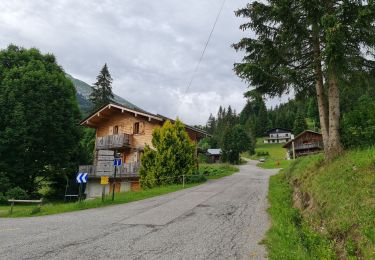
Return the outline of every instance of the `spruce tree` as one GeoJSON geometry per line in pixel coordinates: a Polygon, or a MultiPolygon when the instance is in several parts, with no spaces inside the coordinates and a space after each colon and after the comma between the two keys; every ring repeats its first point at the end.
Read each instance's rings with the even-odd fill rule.
{"type": "Polygon", "coordinates": [[[235,49],[245,51],[244,61],[235,65],[235,71],[239,76],[247,81],[261,93],[275,96],[288,93],[292,88],[298,97],[315,94],[317,99],[326,158],[330,159],[342,153],[339,130],[340,108],[340,92],[339,83],[350,80],[353,71],[367,71],[370,67],[374,68],[374,62],[371,58],[375,45],[375,31],[373,25],[375,21],[375,1],[348,1],[290,0],[267,1],[261,2],[254,2],[237,11],[236,15],[250,19],[241,26],[242,30],[250,29],[256,32],[256,37],[243,38],[239,43],[233,45],[235,49]]]}
{"type": "Polygon", "coordinates": [[[300,134],[302,132],[307,129],[307,127],[306,120],[302,111],[299,111],[295,119],[293,127],[293,133],[296,135],[300,134]]]}
{"type": "Polygon", "coordinates": [[[104,105],[105,105],[113,101],[114,97],[111,85],[113,80],[110,74],[106,63],[101,70],[99,75],[97,77],[97,81],[92,88],[92,92],[90,95],[90,101],[92,102],[93,106],[93,110],[96,110],[104,105]]]}

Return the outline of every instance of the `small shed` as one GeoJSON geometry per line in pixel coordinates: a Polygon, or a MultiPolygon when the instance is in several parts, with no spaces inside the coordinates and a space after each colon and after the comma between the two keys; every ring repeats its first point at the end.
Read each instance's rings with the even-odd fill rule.
{"type": "Polygon", "coordinates": [[[222,153],[221,149],[208,149],[207,152],[208,161],[211,163],[217,163],[221,161],[221,151],[222,153]]]}
{"type": "Polygon", "coordinates": [[[304,156],[321,152],[323,149],[323,143],[322,136],[320,133],[313,131],[309,130],[305,130],[290,141],[283,145],[284,146],[282,147],[287,149],[287,155],[288,159],[293,158],[295,153],[295,158],[302,156],[304,156]]]}

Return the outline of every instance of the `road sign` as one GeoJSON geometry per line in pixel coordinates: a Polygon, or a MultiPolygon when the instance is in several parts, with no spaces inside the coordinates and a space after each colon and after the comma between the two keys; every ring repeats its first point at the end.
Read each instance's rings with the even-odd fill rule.
{"type": "Polygon", "coordinates": [[[82,183],[87,183],[87,181],[88,173],[78,173],[76,177],[76,179],[77,183],[81,184],[82,183]]]}
{"type": "Polygon", "coordinates": [[[101,176],[101,185],[107,185],[109,182],[109,177],[107,176],[101,176]]]}
{"type": "Polygon", "coordinates": [[[114,166],[121,166],[122,162],[121,158],[115,158],[114,161],[114,166]]]}

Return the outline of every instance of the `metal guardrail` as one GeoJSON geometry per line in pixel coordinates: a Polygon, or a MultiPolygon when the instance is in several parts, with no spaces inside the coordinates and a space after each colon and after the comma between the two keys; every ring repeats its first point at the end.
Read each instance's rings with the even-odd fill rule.
{"type": "Polygon", "coordinates": [[[96,138],[96,150],[100,150],[111,149],[126,147],[130,147],[132,143],[132,135],[123,133],[122,134],[110,135],[105,136],[96,138]]]}

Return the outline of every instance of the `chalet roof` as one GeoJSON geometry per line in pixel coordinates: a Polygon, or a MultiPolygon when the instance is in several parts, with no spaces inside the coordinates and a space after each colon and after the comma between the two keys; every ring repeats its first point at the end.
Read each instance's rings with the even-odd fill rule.
{"type": "Polygon", "coordinates": [[[271,128],[273,129],[269,129],[269,130],[265,132],[267,133],[271,132],[277,129],[283,130],[291,133],[293,132],[289,129],[283,128],[271,128]]]}
{"type": "MultiPolygon", "coordinates": [[[[130,108],[124,105],[116,103],[117,102],[112,102],[108,104],[101,107],[92,113],[80,122],[80,125],[82,125],[90,127],[90,120],[93,120],[106,110],[113,108],[115,108],[124,112],[124,111],[132,113],[136,115],[137,116],[142,116],[147,117],[149,121],[153,119],[154,120],[162,122],[169,120],[172,122],[175,122],[175,120],[166,117],[159,114],[156,115],[154,114],[141,109],[135,108],[130,108]]],[[[192,126],[186,125],[185,126],[186,128],[199,133],[203,135],[208,135],[205,131],[192,126]]]]}
{"type": "Polygon", "coordinates": [[[293,139],[286,143],[281,147],[286,148],[292,143],[292,142],[298,139],[302,136],[306,134],[307,133],[312,133],[317,135],[321,135],[321,133],[310,130],[306,130],[304,131],[299,134],[293,139]]]}
{"type": "Polygon", "coordinates": [[[208,149],[207,152],[209,155],[220,155],[221,153],[221,149],[208,149]]]}

